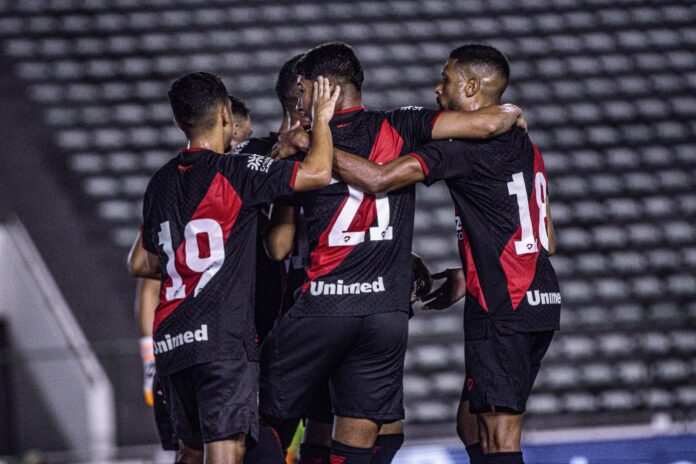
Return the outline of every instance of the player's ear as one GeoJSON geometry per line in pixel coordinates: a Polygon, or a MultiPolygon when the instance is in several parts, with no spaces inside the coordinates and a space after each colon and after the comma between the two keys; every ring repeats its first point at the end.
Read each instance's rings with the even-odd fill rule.
{"type": "Polygon", "coordinates": [[[229,106],[227,105],[221,105],[220,108],[220,114],[222,119],[223,125],[228,125],[232,123],[231,110],[229,106]]]}
{"type": "Polygon", "coordinates": [[[471,97],[478,93],[480,89],[480,80],[476,78],[472,77],[473,78],[469,78],[465,84],[464,89],[466,97],[471,97]]]}

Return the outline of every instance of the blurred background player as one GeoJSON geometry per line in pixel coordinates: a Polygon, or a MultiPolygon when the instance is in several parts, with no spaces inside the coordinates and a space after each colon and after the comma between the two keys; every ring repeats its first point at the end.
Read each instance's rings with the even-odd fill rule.
{"type": "Polygon", "coordinates": [[[232,135],[232,140],[230,144],[230,149],[235,150],[238,145],[249,138],[253,133],[250,111],[244,101],[230,94],[230,99],[232,107],[233,130],[232,135]]]}
{"type": "Polygon", "coordinates": [[[256,441],[258,428],[257,409],[258,364],[252,300],[247,296],[252,293],[254,282],[256,226],[259,206],[291,192],[323,187],[329,183],[333,149],[328,126],[340,89],[330,92],[328,83],[320,78],[313,85],[318,88],[313,104],[313,148],[303,162],[281,162],[258,156],[222,156],[232,137],[231,105],[224,83],[214,75],[200,72],[187,75],[173,82],[169,96],[177,125],[187,136],[189,146],[154,175],[147,188],[144,200],[143,246],[148,252],[146,261],[152,277],[160,276],[163,283],[160,303],[155,314],[153,334],[157,367],[181,449],[199,449],[202,441],[206,463],[241,462],[245,452],[247,438],[256,441]]]}
{"type": "MultiPolygon", "coordinates": [[[[439,180],[446,180],[456,207],[456,224],[462,264],[466,271],[447,272],[446,276],[453,280],[431,294],[430,308],[440,309],[461,298],[462,279],[466,286],[465,325],[466,379],[458,415],[458,432],[468,448],[472,463],[503,464],[519,464],[523,462],[520,444],[521,417],[544,356],[559,325],[561,300],[556,276],[548,258],[555,250],[555,236],[551,220],[545,167],[541,153],[521,128],[514,129],[492,140],[478,141],[452,140],[431,143],[406,156],[381,166],[348,154],[336,156],[336,169],[346,181],[374,194],[398,190],[419,181],[430,185],[439,180]],[[482,455],[471,433],[477,426],[482,455]],[[472,422],[467,410],[478,418],[472,422]]],[[[457,111],[473,111],[486,106],[499,104],[509,79],[509,65],[503,54],[491,46],[471,44],[453,50],[443,70],[443,80],[437,86],[438,103],[443,107],[457,111]]]]}
{"type": "MultiPolygon", "coordinates": [[[[382,425],[403,418],[403,391],[402,378],[412,277],[410,248],[413,223],[414,197],[413,188],[389,197],[374,198],[338,182],[313,194],[297,196],[297,204],[303,206],[308,224],[311,258],[308,279],[293,307],[277,323],[264,345],[261,391],[261,412],[275,422],[308,414],[314,396],[331,380],[331,401],[335,417],[330,459],[354,463],[371,461],[376,438],[382,425]]],[[[416,108],[405,108],[391,112],[366,111],[361,103],[362,67],[350,46],[340,43],[330,43],[309,50],[298,64],[300,97],[297,108],[306,111],[312,98],[311,80],[318,75],[328,76],[333,84],[340,84],[344,91],[331,126],[336,145],[379,162],[385,162],[436,137],[472,136],[486,137],[507,129],[515,122],[520,112],[517,108],[492,107],[477,114],[444,113],[416,108]]],[[[293,215],[277,211],[290,221],[293,215]]],[[[280,156],[290,154],[279,149],[280,156]]]]}

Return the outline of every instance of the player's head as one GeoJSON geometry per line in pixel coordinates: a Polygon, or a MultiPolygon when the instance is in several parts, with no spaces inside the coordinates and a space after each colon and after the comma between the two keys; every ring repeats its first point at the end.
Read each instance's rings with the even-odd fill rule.
{"type": "Polygon", "coordinates": [[[233,120],[232,135],[231,148],[237,147],[237,145],[251,136],[253,132],[251,122],[250,111],[244,102],[244,101],[232,95],[229,96],[232,107],[232,116],[233,120]]]}
{"type": "Polygon", "coordinates": [[[297,104],[299,93],[297,84],[298,80],[297,64],[304,55],[299,54],[286,61],[279,72],[275,88],[277,96],[282,106],[284,114],[289,118],[289,124],[292,125],[299,120],[302,127],[308,127],[311,125],[308,118],[297,110],[297,104]]]}
{"type": "Polygon", "coordinates": [[[480,107],[499,103],[502,95],[508,83],[510,72],[509,64],[505,56],[493,46],[480,44],[467,44],[453,50],[442,72],[442,80],[436,87],[437,100],[441,107],[446,109],[471,111],[480,107]]]}
{"type": "Polygon", "coordinates": [[[176,124],[186,135],[188,139],[214,131],[219,131],[219,135],[223,137],[225,146],[229,145],[232,134],[232,124],[231,105],[227,90],[220,78],[212,74],[204,72],[196,72],[185,75],[173,82],[168,93],[176,124]]]}
{"type": "Polygon", "coordinates": [[[353,94],[359,97],[364,77],[362,66],[352,47],[342,42],[333,42],[320,45],[308,51],[300,60],[297,65],[297,70],[299,77],[297,83],[300,94],[297,105],[299,111],[309,117],[312,99],[313,82],[320,76],[328,78],[330,82],[331,92],[336,84],[341,86],[341,96],[337,102],[338,106],[342,105],[343,97],[347,94],[353,94]]]}

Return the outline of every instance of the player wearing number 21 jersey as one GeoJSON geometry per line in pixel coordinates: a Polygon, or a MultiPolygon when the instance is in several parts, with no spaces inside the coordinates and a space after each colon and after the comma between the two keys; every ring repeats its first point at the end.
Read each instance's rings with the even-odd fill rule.
{"type": "Polygon", "coordinates": [[[275,161],[260,155],[222,156],[232,137],[231,105],[224,84],[215,76],[205,73],[192,73],[175,81],[169,93],[177,124],[187,135],[190,146],[155,173],[146,190],[143,209],[144,221],[142,240],[153,274],[161,270],[162,287],[153,327],[154,351],[177,437],[184,441],[199,438],[206,444],[206,457],[216,463],[215,455],[234,456],[233,462],[241,462],[246,435],[255,441],[258,427],[257,414],[258,358],[253,306],[257,217],[260,206],[293,192],[323,187],[330,182],[333,148],[328,124],[340,89],[329,92],[328,83],[320,77],[315,84],[313,139],[316,144],[303,162],[275,161]]]}

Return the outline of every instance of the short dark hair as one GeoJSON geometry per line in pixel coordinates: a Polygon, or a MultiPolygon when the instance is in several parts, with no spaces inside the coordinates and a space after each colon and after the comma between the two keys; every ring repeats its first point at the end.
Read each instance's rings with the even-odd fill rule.
{"type": "Polygon", "coordinates": [[[484,44],[468,44],[454,49],[450,54],[449,58],[455,60],[459,64],[471,64],[483,67],[501,76],[504,80],[504,84],[500,92],[502,94],[506,87],[510,76],[510,68],[508,60],[503,53],[493,46],[484,44]]]}
{"type": "Polygon", "coordinates": [[[320,45],[308,51],[298,63],[298,73],[303,77],[310,80],[314,80],[319,76],[332,77],[338,80],[342,80],[353,85],[360,92],[364,77],[362,66],[352,47],[342,42],[333,42],[320,45]]]}
{"type": "Polygon", "coordinates": [[[284,63],[279,72],[275,86],[275,90],[278,98],[285,112],[289,112],[293,110],[297,101],[297,95],[296,91],[298,71],[297,70],[297,64],[304,55],[302,54],[298,54],[284,63]]]}
{"type": "Polygon", "coordinates": [[[243,119],[249,117],[250,113],[249,109],[243,100],[239,98],[232,95],[228,95],[230,100],[232,108],[232,113],[233,117],[241,118],[243,119]]]}
{"type": "Polygon", "coordinates": [[[215,110],[222,104],[227,104],[229,100],[227,89],[219,77],[207,72],[194,72],[186,75],[174,81],[168,93],[175,119],[186,135],[190,136],[191,132],[209,129],[213,127],[216,119],[215,110]]]}

